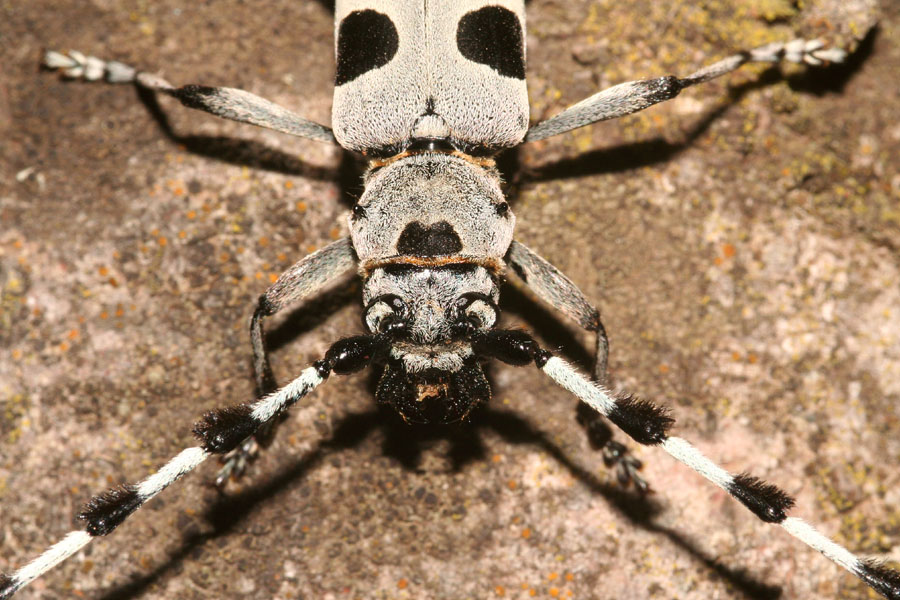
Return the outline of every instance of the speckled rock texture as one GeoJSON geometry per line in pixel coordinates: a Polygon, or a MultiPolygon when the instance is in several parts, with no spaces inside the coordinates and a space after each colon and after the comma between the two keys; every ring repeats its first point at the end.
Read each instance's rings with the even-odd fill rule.
{"type": "MultiPolygon", "coordinates": [[[[630,118],[586,128],[524,148],[505,162],[520,239],[560,267],[601,307],[611,341],[611,370],[615,384],[672,407],[677,431],[733,471],[749,470],[797,496],[795,511],[859,553],[900,561],[900,110],[900,4],[884,1],[878,28],[866,34],[877,13],[870,2],[757,0],[642,2],[535,0],[528,5],[529,81],[534,121],[621,80],[681,74],[732,51],[802,34],[858,48],[846,66],[823,69],[751,67],[630,118]]],[[[329,3],[291,0],[0,1],[0,571],[18,568],[72,528],[80,504],[116,482],[140,480],[192,441],[190,423],[211,407],[252,398],[247,322],[256,298],[276,275],[300,257],[346,233],[345,216],[359,188],[360,164],[334,148],[223,121],[138,94],[131,87],[65,82],[37,67],[43,48],[78,50],[160,71],[173,82],[240,86],[326,124],[330,118],[333,37],[329,3]]],[[[374,407],[371,374],[333,379],[294,412],[247,476],[220,494],[209,485],[217,467],[209,463],[155,500],[107,539],[99,540],[20,594],[22,600],[69,598],[487,599],[498,598],[664,599],[873,598],[865,586],[775,527],[764,525],[724,494],[653,449],[633,447],[655,492],[645,500],[619,488],[575,421],[575,402],[533,369],[496,365],[489,370],[496,397],[466,428],[409,428],[374,407]]],[[[351,278],[269,325],[275,371],[283,382],[341,336],[360,332],[359,284],[351,278]]],[[[571,360],[587,365],[591,339],[534,299],[512,276],[504,291],[506,326],[523,326],[571,360]]]]}

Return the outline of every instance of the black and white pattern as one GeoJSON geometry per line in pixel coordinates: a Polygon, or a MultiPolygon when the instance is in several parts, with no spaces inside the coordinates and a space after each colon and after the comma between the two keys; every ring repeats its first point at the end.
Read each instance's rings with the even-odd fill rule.
{"type": "MultiPolygon", "coordinates": [[[[797,62],[814,66],[846,58],[843,52],[813,40],[776,43],[732,55],[683,77],[669,76],[620,84],[598,93],[530,129],[525,74],[525,6],[522,0],[374,2],[367,0],[338,0],[335,4],[336,72],[332,131],[254,94],[232,88],[191,85],[176,87],[160,77],[115,61],[106,61],[76,53],[47,52],[44,63],[70,78],[128,84],[177,98],[182,104],[217,116],[315,140],[333,142],[370,159],[362,193],[348,218],[350,235],[297,262],[261,296],[250,326],[259,399],[206,413],[193,429],[201,444],[181,451],[156,473],[135,484],[118,486],[92,499],[81,514],[85,530],[74,531],[26,566],[0,579],[0,598],[5,598],[100,536],[109,534],[148,501],[214,454],[228,457],[217,483],[241,472],[262,428],[271,427],[286,410],[321,384],[331,373],[348,374],[372,365],[382,369],[375,399],[394,408],[406,421],[448,423],[466,419],[474,409],[490,400],[491,390],[481,364],[490,358],[519,366],[532,364],[587,406],[589,431],[606,418],[639,444],[658,447],[728,493],[763,522],[775,524],[846,569],[887,598],[900,599],[900,575],[885,567],[859,558],[805,522],[788,514],[796,502],[785,491],[748,474],[731,474],[686,441],[669,433],[675,423],[667,410],[652,402],[606,391],[608,342],[599,312],[564,274],[513,238],[515,219],[505,198],[494,155],[523,141],[536,141],[589,124],[634,113],[677,96],[683,89],[715,79],[751,62],[797,62]],[[262,322],[294,302],[315,294],[355,266],[362,279],[365,334],[341,339],[291,383],[278,390],[266,352],[262,322]],[[507,263],[540,298],[597,337],[591,378],[544,350],[524,331],[496,329],[500,308],[500,287],[507,263]]],[[[608,437],[601,445],[624,484],[647,485],[636,473],[641,463],[624,455],[624,447],[608,437]]]]}
{"type": "Polygon", "coordinates": [[[81,549],[95,537],[108,535],[145,503],[201,464],[212,454],[220,454],[230,451],[263,424],[291,406],[321,384],[330,369],[310,367],[292,382],[280,390],[252,404],[243,404],[210,412],[195,426],[194,432],[203,442],[201,446],[187,448],[174,457],[154,474],[134,485],[125,485],[114,488],[91,499],[79,517],[85,524],[84,530],[73,531],[31,562],[9,575],[0,577],[0,600],[10,598],[15,592],[81,549]]]}
{"type": "Polygon", "coordinates": [[[875,562],[859,558],[800,518],[787,516],[787,512],[794,504],[794,500],[785,492],[750,475],[730,473],[705,456],[698,449],[682,438],[668,435],[667,431],[674,423],[663,410],[646,401],[636,401],[630,397],[616,396],[589,380],[561,359],[553,357],[537,363],[541,370],[557,383],[615,423],[639,443],[659,447],[677,460],[727,492],[765,522],[780,525],[785,531],[857,576],[886,598],[894,600],[900,598],[900,574],[875,562]]]}
{"type": "Polygon", "coordinates": [[[343,147],[368,154],[394,155],[406,149],[415,139],[449,139],[456,148],[508,148],[520,143],[528,128],[529,110],[525,80],[524,7],[522,0],[501,0],[487,4],[478,1],[432,2],[424,0],[379,3],[374,10],[365,0],[337,0],[336,5],[336,56],[338,72],[333,111],[335,135],[343,147]],[[341,31],[364,28],[361,22],[365,21],[367,36],[364,41],[342,42],[341,31]],[[394,51],[392,31],[396,31],[400,40],[394,51]]]}

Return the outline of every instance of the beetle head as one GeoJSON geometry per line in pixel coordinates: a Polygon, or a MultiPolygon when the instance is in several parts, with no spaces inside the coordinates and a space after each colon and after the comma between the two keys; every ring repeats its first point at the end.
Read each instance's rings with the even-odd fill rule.
{"type": "Polygon", "coordinates": [[[386,336],[390,341],[390,350],[377,393],[378,401],[392,405],[409,422],[452,422],[465,418],[471,409],[489,399],[490,388],[472,347],[473,334],[491,329],[498,320],[499,289],[494,278],[488,270],[477,265],[460,264],[434,268],[425,268],[412,265],[395,265],[375,270],[365,283],[365,325],[371,333],[386,336]]]}

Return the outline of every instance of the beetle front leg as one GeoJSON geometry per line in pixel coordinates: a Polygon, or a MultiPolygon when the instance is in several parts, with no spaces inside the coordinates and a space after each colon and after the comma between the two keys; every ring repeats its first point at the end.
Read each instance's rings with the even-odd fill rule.
{"type": "MultiPolygon", "coordinates": [[[[250,327],[251,343],[253,351],[253,364],[258,397],[263,397],[274,391],[278,386],[270,365],[264,338],[263,322],[264,318],[275,314],[287,306],[319,292],[336,279],[356,266],[356,258],[349,238],[343,238],[303,258],[281,275],[277,281],[262,295],[251,319],[250,327]]],[[[271,441],[281,417],[280,413],[270,419],[237,447],[224,456],[222,466],[215,478],[215,486],[222,487],[231,477],[240,477],[247,465],[258,453],[261,447],[267,446],[271,441]]]]}

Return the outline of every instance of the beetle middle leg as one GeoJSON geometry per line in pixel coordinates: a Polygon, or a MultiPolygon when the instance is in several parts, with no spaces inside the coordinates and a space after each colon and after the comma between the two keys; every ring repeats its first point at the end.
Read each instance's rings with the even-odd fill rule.
{"type": "MultiPolygon", "coordinates": [[[[591,372],[593,380],[605,386],[608,382],[608,338],[598,310],[589,302],[581,290],[567,277],[549,262],[519,242],[513,240],[507,257],[511,267],[535,294],[557,310],[575,321],[583,328],[596,334],[596,343],[594,364],[591,372]]],[[[617,479],[624,485],[632,482],[639,491],[646,492],[650,485],[637,473],[643,464],[636,458],[627,454],[627,447],[614,440],[610,425],[594,410],[580,401],[577,413],[577,420],[587,433],[591,446],[602,451],[605,465],[616,468],[617,479]]]]}
{"type": "Polygon", "coordinates": [[[222,118],[253,125],[296,136],[328,143],[336,143],[331,129],[302,117],[285,108],[252,93],[235,88],[202,86],[194,84],[176,87],[161,77],[116,61],[107,61],[74,51],[66,55],[53,51],[47,51],[42,64],[47,68],[60,70],[65,78],[112,83],[131,83],[142,89],[165,94],[178,99],[184,106],[206,112],[222,118]]]}
{"type": "Polygon", "coordinates": [[[618,84],[597,93],[530,128],[524,141],[529,142],[541,140],[597,122],[619,118],[645,109],[676,97],[683,89],[710,81],[729,73],[748,63],[778,63],[782,61],[818,66],[827,62],[842,62],[846,56],[846,52],[838,48],[826,48],[822,41],[797,39],[786,43],[776,42],[750,50],[737,53],[700,69],[685,77],[667,76],[618,84]]]}

